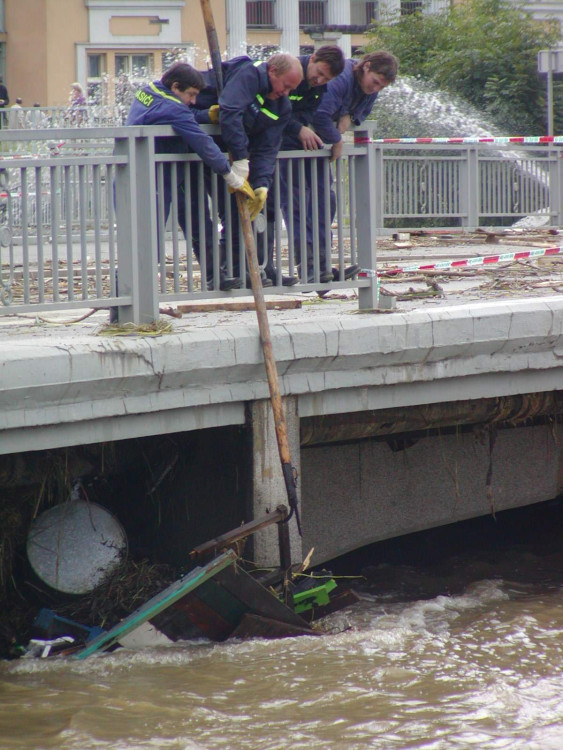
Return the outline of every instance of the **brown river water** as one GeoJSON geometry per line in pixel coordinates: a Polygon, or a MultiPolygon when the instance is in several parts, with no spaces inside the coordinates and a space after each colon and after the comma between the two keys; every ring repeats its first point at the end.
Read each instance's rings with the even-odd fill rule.
{"type": "Polygon", "coordinates": [[[366,577],[357,584],[361,602],[326,619],[327,636],[269,641],[187,642],[135,652],[123,649],[82,661],[58,658],[0,662],[0,748],[78,750],[105,748],[115,750],[299,749],[458,750],[563,750],[563,503],[555,501],[539,506],[388,542],[334,563],[335,574],[361,569],[366,577]]]}

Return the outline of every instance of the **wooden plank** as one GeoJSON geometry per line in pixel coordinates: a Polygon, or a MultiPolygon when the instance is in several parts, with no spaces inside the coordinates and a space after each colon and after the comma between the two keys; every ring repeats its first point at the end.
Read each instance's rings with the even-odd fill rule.
{"type": "Polygon", "coordinates": [[[273,523],[277,523],[286,519],[288,514],[287,508],[283,505],[279,505],[274,511],[244,524],[226,533],[195,547],[190,553],[190,558],[196,558],[211,553],[236,542],[252,534],[261,529],[265,528],[273,523]]]}
{"type": "Polygon", "coordinates": [[[101,634],[90,642],[75,656],[79,659],[84,659],[99,650],[105,650],[118,642],[120,637],[132,631],[139,625],[149,620],[228,567],[233,565],[236,560],[236,554],[230,550],[203,567],[198,567],[165,589],[147,602],[111,629],[101,634]]]}
{"type": "Polygon", "coordinates": [[[299,627],[304,625],[305,621],[273,594],[238,566],[232,566],[231,568],[222,570],[214,579],[214,583],[223,587],[229,591],[244,605],[248,612],[284,622],[299,627]]]}
{"type": "MultiPolygon", "coordinates": [[[[254,300],[237,299],[237,300],[216,301],[212,300],[201,302],[188,302],[177,305],[177,310],[182,313],[195,313],[225,311],[254,311],[256,307],[254,300]]],[[[265,303],[267,309],[275,310],[288,309],[301,309],[303,300],[291,298],[286,299],[266,300],[265,303]]]]}
{"type": "Polygon", "coordinates": [[[204,586],[199,588],[197,592],[197,597],[210,608],[214,610],[224,621],[231,624],[231,632],[235,628],[244,614],[248,609],[245,603],[241,602],[234,594],[219,581],[214,580],[209,582],[204,586]]]}
{"type": "Polygon", "coordinates": [[[198,597],[197,593],[210,584],[208,582],[194,592],[189,594],[155,617],[150,621],[154,626],[168,637],[174,641],[204,636],[216,641],[222,641],[229,637],[234,627],[233,622],[222,617],[220,613],[198,597]]]}

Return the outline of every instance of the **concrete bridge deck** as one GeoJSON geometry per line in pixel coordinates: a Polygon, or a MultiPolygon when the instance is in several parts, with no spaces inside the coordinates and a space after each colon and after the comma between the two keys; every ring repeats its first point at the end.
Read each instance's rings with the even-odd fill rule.
{"type": "MultiPolygon", "coordinates": [[[[383,456],[386,445],[331,444],[300,451],[299,422],[311,418],[395,409],[397,415],[410,407],[494,398],[563,390],[563,298],[554,292],[563,281],[558,261],[551,259],[509,269],[492,268],[482,273],[439,277],[429,286],[425,278],[382,280],[382,287],[399,295],[394,311],[359,314],[352,290],[332,293],[322,301],[315,295],[291,295],[303,301],[301,309],[271,311],[269,317],[282,394],[287,397],[292,456],[300,469],[305,534],[303,550],[315,545],[317,562],[371,541],[491,511],[493,486],[487,479],[492,447],[476,446],[474,437],[446,436],[439,445],[444,472],[427,470],[436,461],[435,448],[423,441],[408,451],[383,456]],[[444,476],[451,477],[453,466],[459,475],[444,493],[444,476]]],[[[275,467],[276,459],[267,409],[268,390],[254,311],[187,313],[180,319],[170,319],[172,332],[157,337],[100,336],[108,313],[99,312],[74,325],[68,325],[69,313],[48,316],[55,324],[27,318],[0,318],[0,453],[6,454],[246,423],[248,404],[265,405],[253,414],[263,434],[261,467],[255,467],[255,512],[285,499],[275,467]]],[[[506,432],[495,448],[503,457],[496,472],[496,510],[555,497],[560,490],[560,450],[556,442],[547,451],[545,430],[537,425],[506,432]],[[522,452],[530,459],[530,469],[522,474],[522,452]]],[[[408,250],[408,262],[417,251],[424,259],[489,254],[492,246],[460,243],[408,250]]],[[[523,245],[504,245],[503,253],[523,245]]],[[[268,558],[266,536],[261,557],[268,558]]]]}

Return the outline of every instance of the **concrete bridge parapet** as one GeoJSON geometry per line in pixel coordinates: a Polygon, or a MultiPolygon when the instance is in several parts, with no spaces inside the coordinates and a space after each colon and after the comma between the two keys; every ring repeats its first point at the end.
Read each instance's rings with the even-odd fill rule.
{"type": "MultiPolygon", "coordinates": [[[[352,315],[342,311],[334,315],[272,320],[272,338],[283,394],[298,397],[300,416],[514,394],[557,389],[563,383],[561,368],[563,349],[563,300],[559,297],[453,306],[405,313],[352,315]]],[[[269,397],[256,323],[249,312],[243,323],[198,327],[180,320],[173,334],[156,338],[98,337],[58,329],[4,336],[0,378],[0,452],[45,447],[41,437],[46,429],[60,432],[59,445],[68,444],[63,437],[70,424],[82,428],[83,436],[96,439],[97,423],[112,420],[103,430],[105,438],[122,439],[131,436],[130,422],[142,417],[147,420],[180,411],[188,419],[189,410],[204,414],[207,425],[244,422],[243,404],[269,397]]]]}
{"type": "MultiPolygon", "coordinates": [[[[343,461],[351,448],[300,448],[299,425],[303,418],[509,396],[563,390],[563,301],[559,296],[498,302],[486,302],[386,314],[349,314],[351,307],[342,306],[329,316],[324,307],[299,316],[286,310],[271,317],[271,329],[282,394],[288,399],[293,456],[302,477],[305,547],[316,546],[319,561],[371,540],[489,511],[489,505],[474,507],[469,503],[452,513],[450,501],[424,499],[422,516],[407,505],[389,518],[381,509],[382,496],[365,491],[365,476],[373,476],[373,486],[381,486],[374,462],[382,462],[381,447],[357,447],[363,458],[343,461]],[[313,489],[329,475],[338,492],[323,492],[321,505],[313,489]],[[345,534],[338,519],[356,507],[355,521],[345,534]],[[341,533],[337,543],[329,534],[335,523],[341,533]]],[[[276,478],[276,448],[268,422],[268,389],[254,314],[246,313],[230,321],[192,317],[175,321],[173,334],[155,338],[102,337],[77,334],[75,330],[12,330],[3,339],[0,372],[0,453],[10,453],[247,423],[249,404],[254,433],[254,514],[284,501],[283,485],[276,478]]],[[[558,451],[553,451],[555,459],[530,483],[525,502],[538,490],[538,500],[551,498],[558,492],[558,451]]],[[[400,493],[417,498],[413,487],[408,488],[397,463],[394,484],[388,481],[385,508],[396,508],[400,493]]],[[[269,541],[256,541],[260,557],[268,558],[269,541]]],[[[514,476],[517,461],[506,460],[507,471],[514,476]]],[[[504,504],[522,504],[523,499],[505,497],[504,504]]],[[[488,460],[486,449],[480,452],[481,470],[488,460]]],[[[430,448],[417,447],[411,455],[421,450],[427,462],[430,448]]],[[[386,457],[387,474],[395,459],[386,457]]]]}

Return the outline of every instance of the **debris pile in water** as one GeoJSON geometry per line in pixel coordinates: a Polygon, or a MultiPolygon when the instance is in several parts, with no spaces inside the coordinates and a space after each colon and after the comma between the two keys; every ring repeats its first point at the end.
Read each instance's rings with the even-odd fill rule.
{"type": "Polygon", "coordinates": [[[73,620],[107,628],[111,627],[177,578],[177,572],[171,566],[163,564],[151,564],[148,560],[136,561],[129,559],[123,561],[93,592],[56,608],[58,613],[73,620]]]}

